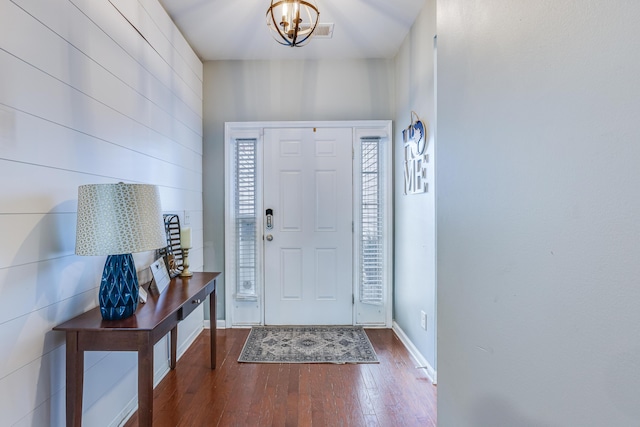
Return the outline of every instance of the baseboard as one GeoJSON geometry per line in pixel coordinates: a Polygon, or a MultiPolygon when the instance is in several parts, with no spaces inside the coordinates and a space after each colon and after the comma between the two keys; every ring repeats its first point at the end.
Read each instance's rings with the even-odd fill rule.
{"type": "Polygon", "coordinates": [[[415,346],[399,325],[394,321],[392,329],[396,334],[400,340],[404,345],[412,357],[417,363],[418,367],[425,369],[427,375],[433,384],[436,385],[437,383],[437,372],[415,346]]]}
{"type": "Polygon", "coordinates": [[[137,394],[125,407],[108,426],[109,427],[121,427],[125,425],[127,421],[131,418],[137,409],[137,394]]]}
{"type": "MultiPolygon", "coordinates": [[[[217,320],[216,323],[216,329],[226,329],[226,321],[224,320],[217,320]]],[[[211,327],[211,321],[209,320],[205,320],[204,323],[204,328],[206,329],[210,329],[211,327]]]]}

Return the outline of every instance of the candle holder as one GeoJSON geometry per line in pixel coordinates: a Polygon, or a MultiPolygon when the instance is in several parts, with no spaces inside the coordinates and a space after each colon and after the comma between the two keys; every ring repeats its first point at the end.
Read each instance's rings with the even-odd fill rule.
{"type": "Polygon", "coordinates": [[[189,260],[188,256],[190,248],[182,248],[183,256],[183,269],[181,273],[180,274],[181,277],[189,277],[193,276],[193,274],[189,269],[189,260]]]}

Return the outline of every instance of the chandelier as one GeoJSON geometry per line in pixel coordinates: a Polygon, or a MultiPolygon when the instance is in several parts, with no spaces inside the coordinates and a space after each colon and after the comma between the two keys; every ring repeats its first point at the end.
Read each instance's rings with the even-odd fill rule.
{"type": "Polygon", "coordinates": [[[317,26],[319,17],[319,13],[318,8],[311,2],[314,0],[272,0],[271,4],[266,13],[266,21],[272,35],[277,42],[283,45],[294,47],[303,46],[308,42],[317,26]]]}

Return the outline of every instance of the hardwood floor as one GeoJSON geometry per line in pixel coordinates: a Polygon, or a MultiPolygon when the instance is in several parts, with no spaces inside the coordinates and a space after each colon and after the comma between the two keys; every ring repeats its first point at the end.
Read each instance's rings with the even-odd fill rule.
{"type": "MultiPolygon", "coordinates": [[[[334,365],[328,364],[246,364],[237,362],[241,349],[250,330],[238,329],[217,330],[217,369],[210,370],[208,353],[209,331],[205,330],[177,363],[176,369],[170,372],[154,390],[154,427],[245,426],[379,426],[384,427],[407,426],[436,427],[436,387],[432,385],[422,370],[417,368],[403,345],[391,330],[366,329],[381,364],[334,365]]],[[[126,422],[125,427],[138,426],[137,412],[126,422]]]]}

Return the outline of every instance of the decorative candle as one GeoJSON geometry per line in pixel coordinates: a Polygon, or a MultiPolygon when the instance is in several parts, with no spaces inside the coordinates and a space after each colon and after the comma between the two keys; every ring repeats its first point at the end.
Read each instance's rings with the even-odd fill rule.
{"type": "Polygon", "coordinates": [[[180,230],[180,236],[181,248],[191,248],[191,228],[187,227],[180,230]]]}

